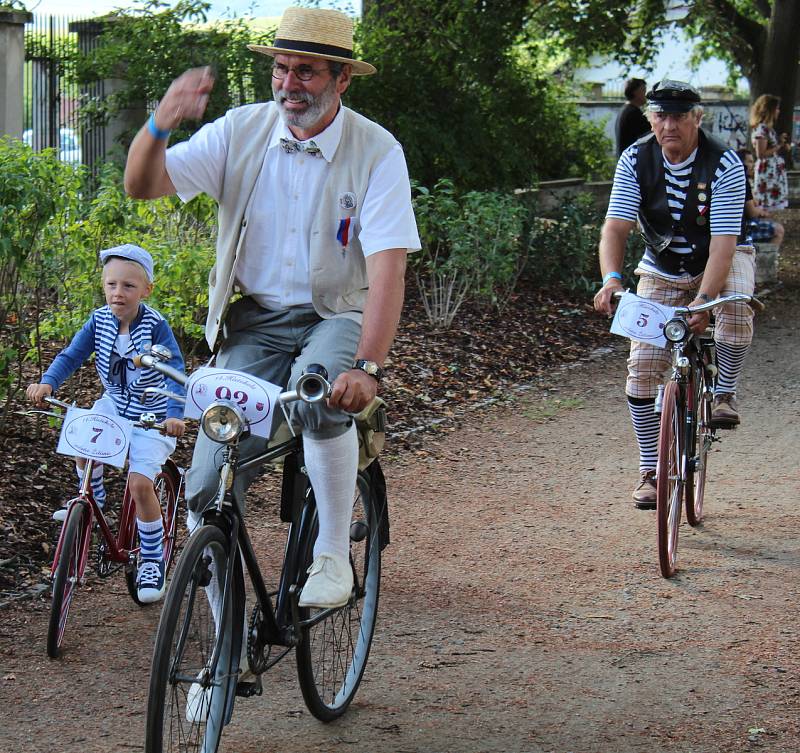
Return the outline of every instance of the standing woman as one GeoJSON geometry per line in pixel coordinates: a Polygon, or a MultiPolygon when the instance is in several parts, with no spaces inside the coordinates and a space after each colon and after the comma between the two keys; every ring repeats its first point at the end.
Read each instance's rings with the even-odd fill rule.
{"type": "Polygon", "coordinates": [[[778,140],[774,127],[780,111],[780,99],[774,95],[764,94],[757,98],[751,109],[750,124],[752,130],[751,137],[756,158],[754,173],[753,190],[754,196],[760,205],[768,209],[783,209],[788,207],[788,188],[785,161],[781,153],[784,147],[778,140]]]}

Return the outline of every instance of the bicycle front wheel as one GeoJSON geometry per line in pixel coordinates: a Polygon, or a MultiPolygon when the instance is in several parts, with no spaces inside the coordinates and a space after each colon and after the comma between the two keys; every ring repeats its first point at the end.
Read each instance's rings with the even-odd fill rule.
{"type": "MultiPolygon", "coordinates": [[[[177,525],[177,498],[179,485],[178,470],[169,464],[165,464],[154,480],[154,490],[161,509],[162,520],[164,528],[163,549],[163,557],[165,565],[165,574],[169,572],[174,554],[177,525]]],[[[129,522],[126,539],[121,546],[128,551],[139,551],[140,543],[135,514],[132,509],[130,515],[123,515],[123,519],[129,522]]],[[[127,589],[130,596],[137,605],[143,606],[138,597],[138,590],[136,584],[136,566],[126,567],[125,576],[127,589]]],[[[124,501],[124,505],[135,505],[126,486],[124,501]]]]}
{"type": "Polygon", "coordinates": [[[666,384],[663,396],[658,451],[656,493],[657,500],[658,552],[661,573],[666,579],[675,573],[677,555],[678,537],[684,486],[682,475],[683,459],[682,435],[683,427],[683,411],[680,401],[678,383],[671,381],[666,384]]]}
{"type": "Polygon", "coordinates": [[[688,449],[689,462],[687,466],[685,503],[687,521],[694,527],[702,521],[708,459],[713,440],[714,430],[711,424],[711,409],[713,397],[713,390],[710,377],[703,364],[695,374],[694,382],[690,395],[693,402],[691,408],[694,413],[694,421],[690,431],[690,439],[691,445],[688,449]]]}
{"type": "Polygon", "coordinates": [[[90,511],[85,502],[77,502],[71,506],[61,537],[59,555],[53,586],[47,640],[47,653],[51,659],[59,656],[69,610],[76,591],[83,568],[82,558],[86,552],[87,538],[89,531],[88,518],[90,511]]]}
{"type": "MultiPolygon", "coordinates": [[[[381,554],[378,510],[370,484],[365,474],[359,473],[355,490],[350,533],[350,561],[354,576],[354,590],[349,603],[315,624],[303,628],[296,652],[299,683],[307,706],[314,716],[324,722],[332,721],[344,713],[355,695],[364,673],[375,628],[380,588],[381,554]]],[[[313,542],[316,537],[316,522],[306,547],[305,559],[306,569],[313,561],[313,542]]],[[[314,609],[301,609],[301,620],[308,620],[323,611],[314,609]]]]}
{"type": "MultiPolygon", "coordinates": [[[[168,590],[157,631],[151,673],[147,711],[145,753],[214,753],[218,747],[223,728],[230,717],[237,678],[232,666],[235,653],[232,608],[223,607],[222,593],[228,568],[233,566],[228,540],[221,529],[213,525],[204,525],[194,533],[183,552],[168,590]]],[[[242,580],[234,576],[232,580],[234,591],[242,591],[242,580]]],[[[230,599],[238,598],[235,592],[230,599]]]]}

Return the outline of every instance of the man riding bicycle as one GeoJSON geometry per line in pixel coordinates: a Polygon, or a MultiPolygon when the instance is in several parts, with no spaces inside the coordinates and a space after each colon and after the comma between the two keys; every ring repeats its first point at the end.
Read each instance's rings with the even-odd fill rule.
{"type": "MultiPolygon", "coordinates": [[[[208,68],[189,70],[174,81],[130,147],[125,176],[126,191],[139,199],[176,194],[185,202],[204,191],[220,203],[216,263],[210,277],[207,341],[214,348],[221,330],[215,365],[246,372],[276,384],[292,386],[308,364],[323,364],[334,386],[327,405],[294,404],[290,416],[303,430],[305,465],[318,502],[319,528],[310,575],[301,593],[300,606],[337,607],[348,602],[354,581],[348,558],[351,515],[358,462],[358,440],[352,416],[374,399],[403,305],[406,254],[421,247],[411,205],[410,184],[402,148],[386,130],[342,105],[341,98],[355,76],[376,73],[372,65],[352,58],[353,21],[342,12],[294,7],[284,12],[273,47],[248,45],[252,51],[270,56],[274,101],[235,108],[167,151],[168,134],[185,119],[202,117],[214,82],[208,68]],[[238,292],[243,295],[231,305],[231,297],[238,292]]],[[[216,494],[218,446],[200,434],[187,478],[186,495],[190,509],[199,513],[216,494]]],[[[263,448],[263,440],[249,439],[240,444],[243,461],[263,448]]],[[[235,493],[241,498],[258,469],[237,475],[235,493]]]]}
{"type": "MultiPolygon", "coordinates": [[[[653,131],[626,149],[619,158],[599,248],[603,285],[594,298],[595,309],[606,314],[614,313],[613,293],[622,289],[622,269],[627,239],[637,220],[647,248],[636,269],[637,295],[670,306],[698,305],[725,294],[753,294],[755,272],[753,246],[736,244],[742,234],[745,193],[745,171],[734,151],[706,135],[700,128],[703,112],[699,92],[684,82],[663,80],[647,93],[649,118],[653,131]]],[[[660,417],[653,411],[658,388],[670,363],[669,350],[632,340],[629,357],[626,395],[639,450],[641,478],[632,495],[637,509],[654,509],[656,505],[655,475],[660,417]]],[[[715,311],[718,372],[711,423],[717,428],[733,428],[740,422],[735,400],[737,381],[753,336],[753,312],[747,304],[728,304],[715,311]]],[[[688,319],[693,332],[702,332],[709,324],[709,313],[700,313],[688,319]]]]}

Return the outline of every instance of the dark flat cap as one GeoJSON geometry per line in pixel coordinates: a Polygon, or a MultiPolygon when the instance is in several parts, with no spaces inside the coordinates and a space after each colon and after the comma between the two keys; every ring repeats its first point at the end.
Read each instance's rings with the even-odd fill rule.
{"type": "Polygon", "coordinates": [[[690,110],[701,101],[700,93],[693,87],[687,83],[674,80],[665,79],[657,83],[653,87],[646,95],[648,102],[648,109],[657,112],[686,112],[690,110]]]}

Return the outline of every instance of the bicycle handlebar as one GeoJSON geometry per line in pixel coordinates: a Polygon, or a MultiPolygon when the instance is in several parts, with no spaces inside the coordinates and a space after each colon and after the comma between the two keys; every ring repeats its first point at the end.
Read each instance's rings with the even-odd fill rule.
{"type": "MultiPolygon", "coordinates": [[[[754,310],[759,311],[764,310],[764,304],[758,299],[753,296],[745,294],[731,294],[693,307],[685,306],[675,308],[675,314],[682,317],[693,314],[705,312],[724,304],[728,303],[741,302],[748,303],[754,310]]],[[[619,300],[628,291],[614,291],[612,298],[619,300]]]]}
{"type": "MultiPolygon", "coordinates": [[[[146,429],[152,429],[158,431],[162,434],[166,432],[166,427],[164,423],[157,423],[155,414],[149,413],[142,413],[138,421],[133,421],[133,426],[146,429]]],[[[23,415],[44,415],[61,420],[65,418],[64,414],[51,411],[35,409],[18,412],[23,415]]],[[[77,406],[47,395],[43,400],[49,404],[63,408],[66,410],[77,406]]]]}

